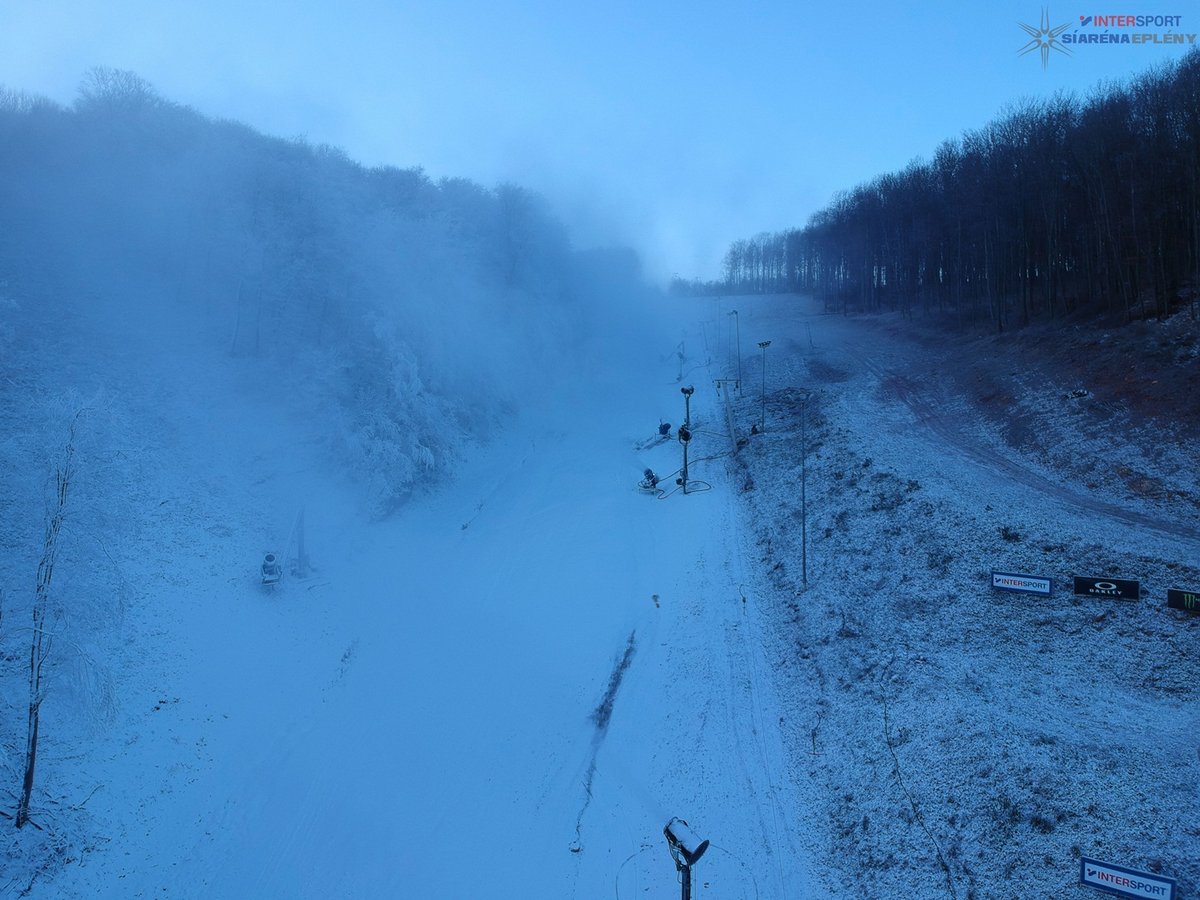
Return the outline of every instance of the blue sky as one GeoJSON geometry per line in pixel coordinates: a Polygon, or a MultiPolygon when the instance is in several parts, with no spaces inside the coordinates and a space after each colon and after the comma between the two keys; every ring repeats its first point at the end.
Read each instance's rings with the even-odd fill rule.
{"type": "MultiPolygon", "coordinates": [[[[358,2],[326,3],[208,0],[204,4],[118,0],[106,2],[10,0],[0,5],[0,84],[70,102],[86,68],[103,65],[137,71],[167,97],[212,115],[239,119],[267,132],[341,146],[362,162],[424,167],[432,176],[463,175],[490,185],[510,179],[550,196],[581,244],[629,242],[641,251],[650,275],[714,276],[729,240],[802,223],[835,192],[930,153],[942,139],[980,125],[1020,97],[1088,90],[1100,80],[1122,78],[1183,53],[1186,45],[1075,46],[1072,57],[1053,53],[1044,71],[1037,53],[1017,56],[1028,38],[1017,23],[1040,24],[1043,6],[1033,2],[891,4],[864,0],[818,4],[807,1],[744,3],[608,0],[603,3],[358,2]]],[[[1128,12],[1183,16],[1178,27],[1110,30],[1200,33],[1200,7],[1154,2],[1126,10],[1073,3],[1048,6],[1051,23],[1078,25],[1081,16],[1128,12]]]]}

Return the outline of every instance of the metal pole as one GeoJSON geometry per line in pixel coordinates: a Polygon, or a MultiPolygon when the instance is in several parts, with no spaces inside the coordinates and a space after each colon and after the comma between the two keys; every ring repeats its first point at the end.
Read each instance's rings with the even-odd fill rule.
{"type": "Polygon", "coordinates": [[[806,458],[807,454],[806,433],[806,408],[810,393],[806,392],[802,399],[801,443],[802,463],[801,492],[802,522],[802,581],[805,588],[807,588],[807,564],[806,515],[806,458]]]}
{"type": "Polygon", "coordinates": [[[680,868],[682,873],[681,880],[682,887],[681,900],[691,900],[692,895],[691,888],[691,866],[684,866],[680,868]]]}
{"type": "Polygon", "coordinates": [[[691,438],[690,419],[690,397],[694,391],[694,386],[681,387],[681,392],[685,398],[685,418],[684,422],[677,431],[678,438],[683,446],[683,462],[681,474],[678,484],[682,487],[683,493],[687,494],[688,470],[688,444],[691,438]]]}
{"type": "Polygon", "coordinates": [[[681,479],[682,492],[686,495],[687,491],[688,475],[688,442],[684,441],[683,444],[683,461],[681,479]]]}
{"type": "Polygon", "coordinates": [[[762,390],[761,401],[760,432],[765,430],[765,352],[771,341],[768,340],[759,342],[759,346],[762,350],[762,390]]]}
{"type": "Polygon", "coordinates": [[[738,390],[740,395],[741,390],[742,374],[742,363],[740,337],[740,317],[735,309],[734,313],[735,317],[735,325],[737,346],[738,368],[738,390]]]}
{"type": "Polygon", "coordinates": [[[762,355],[762,380],[761,401],[760,424],[760,431],[765,431],[765,346],[764,344],[762,355]]]}
{"type": "Polygon", "coordinates": [[[734,309],[729,314],[735,317],[736,348],[737,358],[737,388],[740,395],[741,392],[742,370],[741,348],[740,339],[740,318],[738,314],[738,310],[734,309]]]}

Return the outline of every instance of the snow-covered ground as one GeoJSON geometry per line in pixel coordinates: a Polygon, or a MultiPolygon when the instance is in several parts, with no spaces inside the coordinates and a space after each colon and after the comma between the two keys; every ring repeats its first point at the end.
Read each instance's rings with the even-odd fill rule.
{"type": "MultiPolygon", "coordinates": [[[[1059,897],[1075,895],[1081,853],[1176,876],[1185,896],[1197,885],[1199,728],[1194,677],[1199,619],[1164,609],[1164,589],[1200,584],[1196,536],[1180,505],[1198,492],[1186,447],[1159,454],[1071,441],[1072,423],[1053,425],[1053,452],[1105,472],[1130,460],[1176,489],[1154,497],[1106,494],[1063,478],[1051,460],[1019,454],[934,377],[920,349],[870,324],[831,317],[792,297],[681,303],[682,333],[654,359],[614,343],[580,355],[575,375],[528,402],[499,438],[465,458],[451,483],[420,495],[387,521],[371,521],[361,491],[334,471],[315,420],[211,354],[199,336],[171,346],[131,338],[120,322],[61,325],[54,388],[79,392],[60,412],[87,405],[60,594],[68,607],[45,713],[33,818],[42,831],[3,829],[0,894],[40,897],[673,897],[679,889],[661,828],[673,815],[687,818],[713,846],[696,867],[696,897],[1059,897]],[[653,442],[658,422],[682,420],[681,386],[693,385],[692,491],[636,492],[644,467],[668,477],[681,463],[677,441],[653,442]],[[1148,595],[1134,604],[1072,597],[1071,574],[1140,577],[1148,595]],[[310,572],[264,590],[256,571],[266,550],[297,557],[300,513],[310,572]],[[1053,576],[1052,598],[992,593],[991,568],[1053,576]],[[807,586],[800,567],[801,410],[806,411],[807,586]],[[742,391],[712,383],[735,375],[737,332],[743,344],[742,391]],[[759,341],[767,339],[765,412],[759,341]]],[[[20,363],[43,355],[11,343],[4,376],[20,388],[4,411],[8,457],[50,469],[59,422],[29,419],[51,380],[20,363]]],[[[36,482],[7,472],[5,513],[25,527],[5,530],[5,584],[32,576],[41,524],[36,482]]],[[[6,721],[20,723],[20,622],[1,622],[9,658],[6,721]]],[[[19,727],[6,729],[5,797],[19,780],[19,727]]]]}
{"type": "MultiPolygon", "coordinates": [[[[1194,447],[1124,426],[1117,408],[1102,428],[1081,416],[1068,392],[1080,384],[1025,383],[1023,427],[1034,430],[1053,454],[1026,456],[956,394],[947,366],[962,365],[973,349],[930,351],[880,322],[846,320],[793,298],[737,299],[746,343],[768,338],[766,434],[753,437],[742,453],[745,531],[766,586],[759,589],[780,682],[790,770],[823,846],[812,863],[838,897],[1074,897],[1082,854],[1176,877],[1183,897],[1200,883],[1200,738],[1195,677],[1200,618],[1166,609],[1166,589],[1200,586],[1194,505],[1198,467],[1194,447]],[[1140,578],[1144,595],[1137,603],[1074,597],[1073,576],[1140,578]],[[992,569],[1050,576],[1056,586],[1049,598],[996,592],[989,587],[992,569]],[[800,444],[803,390],[814,391],[807,405],[808,585],[803,585],[800,545],[800,444]],[[1154,497],[1096,475],[1128,467],[1149,471],[1168,488],[1154,497]],[[1080,481],[1053,465],[1065,457],[1093,476],[1080,481]]],[[[751,402],[738,408],[742,434],[762,413],[751,402]]]]}
{"type": "Polygon", "coordinates": [[[241,383],[198,343],[163,354],[110,330],[62,352],[80,361],[65,380],[109,385],[109,443],[81,462],[105,510],[112,579],[126,586],[121,618],[99,627],[111,682],[111,708],[102,722],[85,724],[91,693],[69,704],[53,689],[45,704],[35,815],[45,828],[35,849],[31,830],[8,834],[1,892],[39,897],[630,897],[675,895],[677,878],[661,829],[679,815],[713,844],[695,870],[698,897],[805,897],[809,825],[788,775],[758,596],[738,538],[736,505],[724,457],[731,450],[697,320],[683,338],[684,360],[666,345],[661,358],[638,361],[617,346],[601,355],[610,359],[530,404],[498,441],[473,453],[449,486],[419,497],[388,521],[370,523],[355,489],[326,468],[318,434],[265,386],[241,383]],[[634,489],[645,466],[666,475],[680,465],[677,441],[644,446],[660,421],[682,418],[681,371],[695,384],[691,475],[712,488],[658,499],[634,489]],[[257,568],[267,550],[295,559],[300,511],[311,572],[268,591],[259,584],[257,568]]]}

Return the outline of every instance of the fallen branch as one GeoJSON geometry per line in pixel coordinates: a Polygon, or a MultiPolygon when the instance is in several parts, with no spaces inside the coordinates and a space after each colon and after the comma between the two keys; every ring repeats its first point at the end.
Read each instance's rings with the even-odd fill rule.
{"type": "Polygon", "coordinates": [[[94,795],[98,791],[103,787],[103,784],[97,784],[87,796],[80,802],[70,807],[73,811],[80,811],[94,795]]]}

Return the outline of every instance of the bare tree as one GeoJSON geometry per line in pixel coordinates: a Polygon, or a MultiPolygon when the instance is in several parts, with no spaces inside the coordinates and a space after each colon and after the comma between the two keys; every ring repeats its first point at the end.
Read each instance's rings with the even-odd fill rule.
{"type": "Polygon", "coordinates": [[[47,618],[50,589],[59,548],[59,540],[66,513],[69,489],[74,475],[75,429],[82,409],[72,419],[62,461],[55,473],[55,495],[46,525],[42,554],[38,565],[34,601],[32,613],[33,627],[30,650],[28,724],[24,774],[20,799],[15,819],[16,828],[22,828],[30,819],[30,801],[34,782],[40,719],[40,707],[44,698],[43,669],[52,649],[53,637],[47,630],[47,618]]]}

